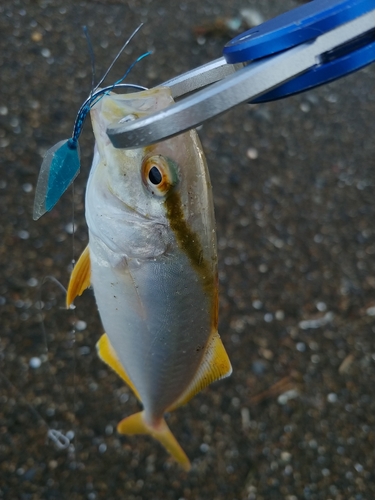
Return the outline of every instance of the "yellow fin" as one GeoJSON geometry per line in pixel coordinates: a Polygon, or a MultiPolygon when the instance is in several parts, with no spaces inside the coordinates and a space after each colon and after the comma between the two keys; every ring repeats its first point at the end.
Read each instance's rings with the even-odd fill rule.
{"type": "Polygon", "coordinates": [[[210,339],[200,366],[191,383],[182,395],[167,411],[171,411],[185,404],[195,395],[214,381],[230,376],[232,372],[231,364],[228,355],[218,333],[216,331],[210,339]]]}
{"type": "Polygon", "coordinates": [[[99,357],[117,373],[125,382],[130,388],[138,399],[140,401],[140,397],[138,392],[125,370],[117,356],[115,351],[111,344],[107,334],[103,334],[99,340],[96,345],[99,357]]]}
{"type": "Polygon", "coordinates": [[[116,430],[121,434],[126,434],[130,435],[139,434],[147,434],[158,440],[181,466],[186,471],[190,470],[191,465],[189,460],[185,453],[171,432],[164,419],[162,419],[154,426],[146,424],[144,417],[144,412],[139,412],[126,418],[119,423],[116,430]]]}
{"type": "Polygon", "coordinates": [[[75,265],[71,274],[67,292],[66,301],[66,305],[68,309],[76,297],[81,295],[85,289],[86,289],[90,286],[91,278],[91,268],[89,250],[88,245],[83,252],[75,265]]]}

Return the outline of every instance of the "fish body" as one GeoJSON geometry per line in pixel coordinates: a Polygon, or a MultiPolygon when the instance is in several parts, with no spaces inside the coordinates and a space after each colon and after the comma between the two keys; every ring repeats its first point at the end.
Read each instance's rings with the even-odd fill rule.
{"type": "Polygon", "coordinates": [[[173,102],[168,89],[159,88],[130,95],[107,94],[90,110],[96,142],[94,157],[86,193],[86,218],[89,229],[89,244],[73,271],[68,291],[68,304],[91,283],[93,287],[98,308],[106,333],[98,343],[99,356],[113,368],[130,386],[143,405],[143,411],[120,422],[118,430],[126,434],[147,433],[157,438],[185,468],[189,469],[189,461],[164,422],[164,414],[183,404],[208,384],[231,373],[230,363],[217,331],[218,321],[218,290],[215,222],[210,180],[203,152],[196,131],[190,131],[157,144],[133,150],[120,150],[113,147],[106,133],[107,126],[117,121],[138,119],[168,106],[173,102]]]}

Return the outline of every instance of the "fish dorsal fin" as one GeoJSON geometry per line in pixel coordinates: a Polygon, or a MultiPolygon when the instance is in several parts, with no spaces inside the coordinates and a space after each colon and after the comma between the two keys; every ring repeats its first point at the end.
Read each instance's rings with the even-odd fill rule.
{"type": "Polygon", "coordinates": [[[128,375],[125,370],[117,356],[115,351],[111,344],[107,334],[103,334],[99,340],[96,345],[99,357],[119,375],[131,389],[140,402],[141,400],[139,394],[133,383],[128,375]]]}
{"type": "Polygon", "coordinates": [[[232,367],[229,358],[218,333],[216,331],[211,337],[198,370],[192,381],[182,395],[167,411],[171,411],[187,403],[192,397],[210,384],[215,381],[229,376],[232,372],[232,367]]]}
{"type": "Polygon", "coordinates": [[[75,265],[71,274],[66,297],[66,305],[68,309],[76,297],[81,295],[90,285],[91,281],[91,267],[90,260],[89,247],[87,246],[83,252],[75,265]]]}

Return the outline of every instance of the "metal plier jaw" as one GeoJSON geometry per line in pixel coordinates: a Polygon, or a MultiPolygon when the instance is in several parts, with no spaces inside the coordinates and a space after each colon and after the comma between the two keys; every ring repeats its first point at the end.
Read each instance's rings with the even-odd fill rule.
{"type": "Polygon", "coordinates": [[[116,148],[135,148],[155,143],[195,127],[241,103],[250,102],[255,103],[278,99],[322,85],[359,69],[375,61],[375,0],[315,0],[264,23],[236,37],[224,47],[223,57],[174,78],[160,85],[169,87],[174,98],[180,98],[176,103],[165,109],[141,119],[125,123],[114,123],[107,130],[107,134],[116,148]]]}

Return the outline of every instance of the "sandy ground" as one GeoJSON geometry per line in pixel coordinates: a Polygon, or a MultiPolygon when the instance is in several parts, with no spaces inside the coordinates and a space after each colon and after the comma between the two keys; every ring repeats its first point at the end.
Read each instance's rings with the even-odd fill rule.
{"type": "Polygon", "coordinates": [[[90,89],[91,73],[87,47],[80,26],[88,24],[97,60],[98,73],[102,73],[132,30],[142,21],[147,24],[113,71],[113,82],[138,55],[149,49],[155,53],[135,68],[129,81],[150,86],[219,56],[229,33],[211,32],[198,40],[192,29],[220,17],[234,18],[243,7],[253,7],[267,19],[297,3],[235,0],[145,1],[2,0],[0,7],[0,207],[1,215],[0,294],[1,314],[0,357],[0,499],[251,500],[362,500],[375,498],[375,231],[374,226],[375,208],[375,65],[325,87],[283,101],[253,106],[244,105],[207,124],[200,131],[212,178],[217,219],[220,263],[220,331],[235,370],[231,378],[211,386],[169,417],[169,425],[193,462],[189,475],[178,468],[158,443],[146,437],[120,437],[115,430],[118,420],[140,408],[133,395],[97,358],[95,344],[102,330],[91,291],[78,300],[76,311],[64,311],[64,292],[50,279],[39,289],[44,277],[49,275],[66,286],[73,255],[76,259],[87,242],[83,197],[93,149],[93,136],[88,122],[81,139],[82,173],[54,210],[35,223],[31,218],[34,190],[43,153],[52,145],[70,135],[75,114],[90,89]],[[59,429],[72,440],[69,449],[59,450],[46,436],[50,429],[59,429]],[[73,218],[76,225],[74,243],[71,235],[73,218]],[[46,336],[39,322],[43,312],[46,336]]]}

